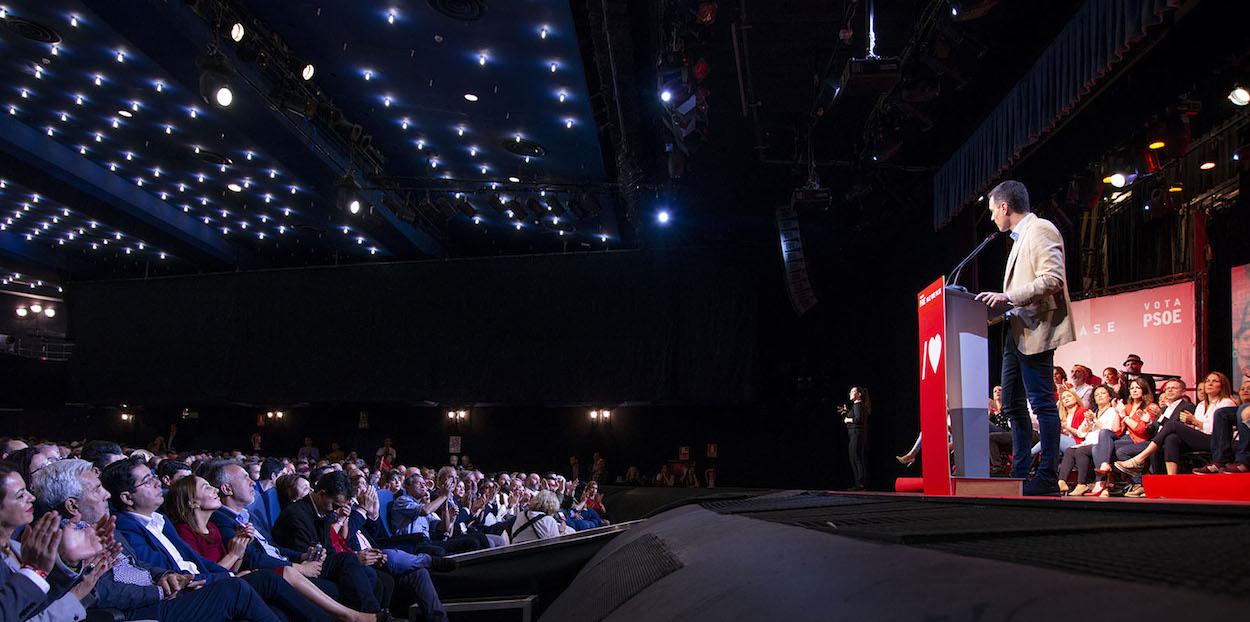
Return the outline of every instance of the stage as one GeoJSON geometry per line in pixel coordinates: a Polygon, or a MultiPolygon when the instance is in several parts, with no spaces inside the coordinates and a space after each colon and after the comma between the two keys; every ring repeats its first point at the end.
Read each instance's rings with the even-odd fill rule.
{"type": "Polygon", "coordinates": [[[1053,619],[1064,614],[1110,620],[1239,618],[1250,604],[1250,503],[1191,504],[1146,500],[1039,498],[938,498],[907,494],[784,491],[735,500],[698,501],[653,516],[610,541],[587,563],[566,591],[546,609],[542,620],[591,619],[628,620],[860,619],[1013,620],[1053,619]]]}

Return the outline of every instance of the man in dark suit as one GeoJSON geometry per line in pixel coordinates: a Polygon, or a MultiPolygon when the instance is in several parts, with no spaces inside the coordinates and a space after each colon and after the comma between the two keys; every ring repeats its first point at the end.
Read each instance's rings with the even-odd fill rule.
{"type": "MultiPolygon", "coordinates": [[[[127,459],[111,464],[100,474],[101,483],[110,495],[110,504],[117,518],[117,530],[133,549],[137,557],[148,565],[168,571],[191,576],[193,581],[211,585],[217,582],[238,580],[228,570],[202,557],[179,536],[171,523],[157,511],[164,499],[158,480],[144,463],[127,459]]],[[[273,607],[274,619],[287,618],[317,622],[330,622],[327,614],[297,592],[275,572],[253,572],[239,577],[273,607]]]]}
{"type": "MultiPolygon", "coordinates": [[[[99,580],[84,604],[89,608],[118,609],[126,620],[145,619],[188,621],[251,620],[258,622],[278,622],[277,618],[251,586],[237,578],[221,581],[195,589],[190,576],[155,567],[139,560],[124,538],[115,538],[107,501],[111,496],[103,487],[90,461],[67,459],[48,464],[33,475],[31,488],[36,497],[36,509],[41,513],[56,511],[63,517],[96,525],[101,542],[107,548],[115,546],[120,548],[114,567],[99,580]]],[[[63,590],[74,584],[83,570],[58,560],[48,576],[49,582],[63,590]]]]}
{"type": "Polygon", "coordinates": [[[278,545],[295,550],[302,550],[319,545],[332,552],[341,553],[355,552],[361,563],[374,568],[383,583],[399,589],[390,600],[394,610],[403,610],[413,603],[418,604],[425,619],[432,621],[446,621],[446,615],[425,567],[410,568],[398,576],[383,570],[388,564],[387,554],[381,550],[363,546],[359,536],[360,521],[353,530],[351,516],[353,512],[350,484],[346,473],[331,470],[319,477],[308,495],[282,510],[274,526],[274,538],[278,545]],[[340,533],[331,526],[340,519],[348,519],[347,534],[340,533]]]}
{"type": "Polygon", "coordinates": [[[290,566],[313,579],[314,583],[337,600],[342,596],[342,601],[353,609],[366,612],[378,612],[383,608],[379,599],[381,595],[376,573],[360,564],[353,553],[332,553],[324,556],[319,566],[308,561],[314,554],[310,548],[299,551],[276,546],[272,532],[263,525],[249,520],[248,508],[252,505],[255,488],[251,485],[247,472],[237,463],[226,461],[214,461],[203,472],[206,480],[217,488],[223,505],[210,518],[222,534],[222,541],[233,539],[239,524],[251,524],[256,536],[245,552],[241,568],[249,570],[266,569],[290,566]]]}

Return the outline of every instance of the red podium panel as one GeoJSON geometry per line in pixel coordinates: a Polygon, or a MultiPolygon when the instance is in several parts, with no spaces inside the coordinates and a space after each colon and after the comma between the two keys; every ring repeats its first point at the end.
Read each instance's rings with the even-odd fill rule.
{"type": "Polygon", "coordinates": [[[945,278],[941,277],[918,294],[920,410],[922,440],[921,451],[922,469],[925,495],[951,496],[951,476],[947,438],[947,387],[944,340],[945,326],[945,278]]]}

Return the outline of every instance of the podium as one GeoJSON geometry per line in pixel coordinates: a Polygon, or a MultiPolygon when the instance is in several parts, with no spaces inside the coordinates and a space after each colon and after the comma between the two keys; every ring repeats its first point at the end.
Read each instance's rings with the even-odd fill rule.
{"type": "Polygon", "coordinates": [[[989,371],[987,327],[989,314],[986,306],[965,290],[947,287],[943,276],[918,294],[920,411],[922,439],[922,466],[924,494],[933,496],[970,495],[1019,495],[1020,480],[990,479],[988,429],[989,371]],[[948,433],[952,448],[948,452],[948,433]]]}

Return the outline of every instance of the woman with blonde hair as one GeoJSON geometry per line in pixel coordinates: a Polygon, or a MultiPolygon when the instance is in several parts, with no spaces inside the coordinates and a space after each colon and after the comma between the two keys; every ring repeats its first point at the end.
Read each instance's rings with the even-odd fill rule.
{"type": "Polygon", "coordinates": [[[1232,386],[1228,377],[1221,372],[1213,371],[1208,374],[1196,389],[1201,398],[1193,413],[1183,412],[1168,420],[1145,448],[1134,457],[1116,463],[1114,468],[1130,475],[1137,475],[1144,469],[1147,459],[1162,447],[1164,451],[1166,472],[1170,475],[1178,474],[1180,454],[1184,451],[1207,451],[1211,446],[1211,435],[1216,410],[1237,405],[1232,395],[1232,386]]]}

